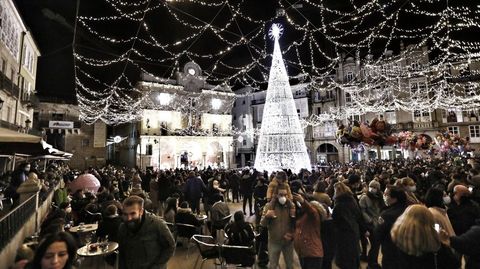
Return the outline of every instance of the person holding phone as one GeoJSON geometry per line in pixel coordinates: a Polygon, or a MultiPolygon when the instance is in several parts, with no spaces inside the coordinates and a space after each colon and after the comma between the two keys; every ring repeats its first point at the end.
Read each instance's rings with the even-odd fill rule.
{"type": "Polygon", "coordinates": [[[449,218],[447,214],[446,206],[451,203],[451,198],[443,190],[436,187],[433,187],[428,190],[425,197],[425,204],[433,215],[436,224],[440,227],[448,232],[449,236],[455,235],[455,231],[454,231],[451,223],[449,218]]]}
{"type": "Polygon", "coordinates": [[[436,269],[456,269],[460,268],[461,264],[451,250],[445,245],[441,243],[439,234],[435,229],[435,221],[432,213],[423,205],[419,205],[415,204],[408,207],[405,211],[396,221],[392,228],[391,233],[392,242],[399,250],[399,259],[396,260],[397,268],[413,268],[436,269]]]}

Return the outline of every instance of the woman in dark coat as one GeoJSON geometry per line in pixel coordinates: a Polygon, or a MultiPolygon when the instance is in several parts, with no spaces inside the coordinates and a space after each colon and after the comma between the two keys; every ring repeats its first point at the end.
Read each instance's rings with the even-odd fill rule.
{"type": "Polygon", "coordinates": [[[360,251],[359,244],[360,236],[363,236],[365,229],[361,212],[357,203],[350,189],[342,181],[334,184],[335,193],[334,197],[335,203],[332,216],[335,229],[336,247],[336,253],[335,262],[338,267],[342,269],[357,269],[360,265],[360,251]]]}

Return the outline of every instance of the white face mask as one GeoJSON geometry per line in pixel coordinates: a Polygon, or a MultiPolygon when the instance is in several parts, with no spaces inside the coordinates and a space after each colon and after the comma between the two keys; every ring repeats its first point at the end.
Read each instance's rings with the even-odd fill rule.
{"type": "Polygon", "coordinates": [[[451,198],[448,196],[444,196],[443,199],[444,204],[447,205],[451,203],[451,198]]]}
{"type": "Polygon", "coordinates": [[[285,196],[281,196],[283,197],[278,198],[278,202],[282,205],[284,205],[286,203],[287,199],[285,196]]]}
{"type": "Polygon", "coordinates": [[[409,186],[408,188],[410,192],[415,192],[416,190],[416,186],[415,185],[413,186],[409,186]]]}
{"type": "Polygon", "coordinates": [[[375,194],[377,193],[377,189],[375,188],[369,187],[369,192],[375,194]]]}

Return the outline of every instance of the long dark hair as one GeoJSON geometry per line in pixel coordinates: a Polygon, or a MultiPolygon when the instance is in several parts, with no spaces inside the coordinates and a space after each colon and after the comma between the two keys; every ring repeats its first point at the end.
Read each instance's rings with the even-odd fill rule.
{"type": "Polygon", "coordinates": [[[56,242],[65,242],[69,256],[66,264],[64,268],[68,269],[72,268],[73,262],[74,262],[77,249],[77,246],[74,238],[69,233],[65,232],[58,232],[60,233],[51,234],[47,235],[40,243],[36,250],[31,269],[32,268],[41,268],[41,262],[49,246],[56,242]]]}
{"type": "Polygon", "coordinates": [[[173,197],[169,197],[166,202],[167,202],[167,205],[165,211],[164,211],[165,213],[171,210],[173,210],[175,213],[176,215],[177,211],[177,198],[173,197]]]}

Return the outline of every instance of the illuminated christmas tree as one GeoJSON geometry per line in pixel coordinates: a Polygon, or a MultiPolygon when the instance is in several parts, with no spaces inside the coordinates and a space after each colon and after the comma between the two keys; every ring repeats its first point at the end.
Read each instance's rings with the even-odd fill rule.
{"type": "Polygon", "coordinates": [[[255,162],[255,168],[260,171],[266,170],[270,172],[285,169],[290,169],[297,174],[302,167],[310,170],[310,162],[305,143],[303,130],[300,124],[288,77],[280,49],[279,38],[283,30],[279,24],[273,24],[269,34],[274,40],[274,49],[264,109],[260,134],[255,162]]]}

